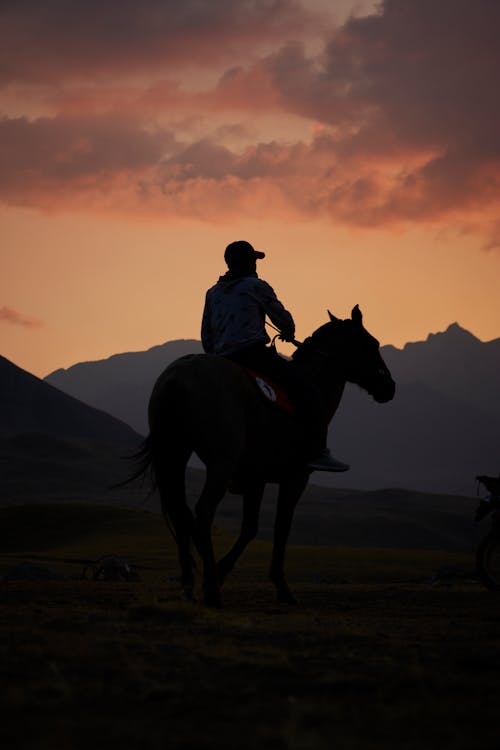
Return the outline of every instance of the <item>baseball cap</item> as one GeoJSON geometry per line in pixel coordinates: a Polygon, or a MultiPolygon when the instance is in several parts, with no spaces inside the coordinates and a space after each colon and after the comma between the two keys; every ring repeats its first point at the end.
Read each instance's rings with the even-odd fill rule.
{"type": "Polygon", "coordinates": [[[244,264],[247,261],[255,259],[261,259],[265,257],[265,253],[261,251],[256,251],[250,243],[246,241],[240,240],[231,243],[227,246],[224,254],[224,258],[228,266],[244,264]]]}

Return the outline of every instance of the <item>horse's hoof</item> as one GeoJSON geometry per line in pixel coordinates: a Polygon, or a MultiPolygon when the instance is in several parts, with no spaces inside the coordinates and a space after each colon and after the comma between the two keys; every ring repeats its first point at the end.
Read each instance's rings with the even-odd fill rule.
{"type": "Polygon", "coordinates": [[[183,588],[181,595],[182,600],[183,600],[187,602],[194,602],[195,600],[193,589],[189,588],[183,588]]]}
{"type": "Polygon", "coordinates": [[[225,580],[228,575],[230,571],[229,569],[219,563],[217,566],[217,581],[220,587],[224,584],[225,580]]]}
{"type": "Polygon", "coordinates": [[[212,595],[208,596],[206,595],[204,598],[204,602],[205,606],[215,609],[222,609],[223,605],[221,597],[212,595]]]}
{"type": "Polygon", "coordinates": [[[290,591],[286,589],[282,589],[277,591],[277,601],[279,604],[283,604],[291,606],[295,606],[299,604],[297,600],[290,591]]]}
{"type": "Polygon", "coordinates": [[[208,585],[204,584],[202,589],[203,593],[203,601],[206,606],[213,608],[222,608],[222,602],[220,590],[219,585],[214,585],[212,582],[208,585]]]}

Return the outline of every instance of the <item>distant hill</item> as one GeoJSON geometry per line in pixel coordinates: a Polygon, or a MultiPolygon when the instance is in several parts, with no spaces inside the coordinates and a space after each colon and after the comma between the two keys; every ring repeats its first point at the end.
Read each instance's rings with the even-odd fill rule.
{"type": "Polygon", "coordinates": [[[132,463],[123,459],[133,451],[123,444],[100,443],[95,440],[56,437],[40,433],[26,433],[0,437],[0,505],[55,501],[70,501],[124,503],[132,494],[137,505],[137,485],[120,489],[111,489],[113,485],[125,479],[131,473],[132,463]]]}
{"type": "Polygon", "coordinates": [[[498,473],[500,469],[500,451],[498,445],[500,430],[500,418],[493,414],[482,411],[469,403],[444,395],[422,383],[404,383],[398,383],[396,399],[388,405],[377,404],[356,388],[348,387],[338,412],[330,427],[329,442],[336,456],[351,463],[351,471],[341,475],[314,474],[314,481],[338,487],[378,488],[389,486],[405,487],[427,492],[443,492],[468,495],[473,493],[475,486],[474,477],[479,473],[498,473]]]}
{"type": "Polygon", "coordinates": [[[87,498],[89,493],[100,492],[106,495],[106,486],[125,478],[129,468],[120,456],[132,453],[142,439],[129,425],[62,392],[18,367],[4,357],[0,357],[0,502],[28,502],[35,497],[45,501],[49,497],[64,499],[76,492],[78,497],[87,498]]]}
{"type": "MultiPolygon", "coordinates": [[[[355,547],[430,549],[473,553],[477,540],[485,529],[475,525],[473,518],[477,502],[469,497],[414,492],[402,489],[389,489],[366,491],[321,487],[309,484],[296,509],[289,542],[296,544],[355,547]]],[[[241,520],[241,501],[233,496],[226,496],[220,506],[216,518],[217,524],[231,531],[238,531],[241,520]]],[[[261,514],[259,538],[272,539],[275,514],[275,487],[270,486],[266,491],[261,514]]]]}
{"type": "MultiPolygon", "coordinates": [[[[474,490],[474,474],[500,472],[500,451],[498,447],[500,431],[500,339],[484,343],[455,323],[442,333],[430,334],[425,341],[406,344],[402,350],[389,345],[382,348],[382,353],[397,382],[396,399],[390,404],[378,405],[357,388],[349,386],[339,410],[331,426],[329,443],[338,457],[350,463],[353,469],[344,475],[314,474],[314,481],[341,487],[373,489],[390,486],[401,486],[416,490],[469,494],[474,490]]],[[[166,343],[144,352],[116,355],[106,360],[78,364],[66,370],[59,370],[46,377],[47,382],[121,418],[143,434],[147,431],[146,410],[151,387],[163,368],[180,355],[201,351],[200,341],[182,340],[166,343]]]]}
{"type": "MultiPolygon", "coordinates": [[[[485,449],[480,434],[486,423],[471,406],[458,414],[454,399],[447,401],[425,386],[401,386],[400,400],[384,407],[373,403],[366,395],[350,389],[342,406],[333,439],[337,442],[342,429],[342,453],[359,450],[359,464],[347,478],[335,476],[337,488],[309,485],[297,509],[291,539],[293,543],[366,547],[386,547],[472,551],[478,534],[473,522],[474,502],[468,498],[425,494],[399,489],[368,491],[348,489],[360,477],[387,487],[389,476],[415,478],[415,468],[423,464],[428,472],[432,460],[435,441],[455,435],[451,453],[460,461],[466,462],[460,439],[460,419],[464,418],[478,444],[478,451],[485,449]],[[439,417],[430,426],[421,410],[424,403],[427,411],[439,412],[439,417]],[[406,424],[413,424],[414,434],[401,428],[406,424]],[[361,422],[363,426],[363,440],[358,439],[361,422]],[[346,489],[339,485],[348,478],[346,489]]],[[[149,495],[150,483],[137,481],[121,489],[112,486],[130,474],[134,464],[124,459],[138,444],[139,436],[126,424],[67,395],[19,368],[4,358],[0,358],[0,504],[63,502],[95,502],[143,507],[160,512],[157,494],[149,495]]],[[[235,532],[241,523],[241,497],[226,495],[217,512],[216,524],[235,532]]],[[[261,518],[261,538],[271,538],[276,504],[276,485],[266,489],[261,518]]],[[[164,348],[158,346],[150,357],[163,369],[167,359],[193,350],[195,342],[173,342],[164,348]]],[[[205,473],[190,467],[187,472],[187,497],[190,504],[194,504],[202,488],[205,473]]],[[[132,364],[138,368],[136,384],[144,378],[140,370],[141,356],[132,356],[132,364]]],[[[110,370],[118,363],[128,361],[126,356],[114,359],[110,370]]],[[[89,369],[95,375],[99,362],[89,369]]],[[[312,481],[317,481],[322,475],[315,474],[312,481]]],[[[455,465],[444,465],[447,472],[455,465]]]]}
{"type": "MultiPolygon", "coordinates": [[[[369,492],[309,485],[297,507],[290,539],[292,544],[410,549],[426,549],[473,553],[480,532],[473,520],[476,503],[470,498],[420,493],[399,489],[378,490],[369,492]]],[[[54,502],[117,505],[158,512],[158,525],[168,533],[161,515],[158,494],[149,495],[150,483],[137,481],[122,488],[109,487],[113,483],[125,478],[131,466],[108,447],[104,449],[89,441],[70,441],[42,435],[24,435],[0,439],[0,506],[54,502]]],[[[227,494],[217,509],[215,525],[232,532],[238,532],[241,522],[241,497],[227,494]]],[[[269,485],[266,490],[261,513],[259,539],[272,539],[276,505],[277,485],[269,485]]],[[[187,502],[193,506],[200,494],[204,480],[204,471],[188,468],[186,475],[187,502]]]]}
{"type": "Polygon", "coordinates": [[[349,387],[330,430],[330,442],[341,458],[351,462],[353,468],[348,474],[334,478],[316,475],[318,481],[342,487],[380,487],[389,484],[421,490],[470,494],[474,487],[474,476],[479,473],[498,473],[500,469],[500,378],[500,338],[484,343],[454,322],[443,332],[429,335],[425,341],[409,343],[400,350],[392,346],[382,347],[382,354],[397,383],[396,397],[392,403],[380,406],[368,399],[357,388],[349,387]]]}
{"type": "Polygon", "coordinates": [[[55,387],[20,368],[5,358],[0,356],[0,436],[7,436],[25,433],[40,433],[63,438],[88,439],[106,443],[129,445],[137,444],[139,436],[129,425],[59,390],[55,387]]]}
{"type": "Polygon", "coordinates": [[[126,422],[141,434],[147,434],[147,404],[154,382],[165,367],[176,359],[187,354],[202,352],[201,342],[194,340],[176,340],[139,352],[116,354],[104,360],[80,363],[69,368],[56,370],[45,378],[46,382],[73,396],[126,422]]]}
{"type": "Polygon", "coordinates": [[[483,342],[454,322],[446,331],[429,335],[426,341],[407,343],[402,350],[390,346],[382,347],[385,360],[398,381],[404,383],[422,383],[447,396],[475,406],[483,412],[500,416],[500,338],[487,342],[483,342]]]}

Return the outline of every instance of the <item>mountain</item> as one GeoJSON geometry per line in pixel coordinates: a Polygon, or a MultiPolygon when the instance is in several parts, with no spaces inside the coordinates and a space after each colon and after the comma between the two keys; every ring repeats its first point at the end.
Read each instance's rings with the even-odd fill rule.
{"type": "MultiPolygon", "coordinates": [[[[378,405],[357,388],[349,386],[330,428],[329,443],[336,455],[351,464],[352,470],[343,475],[313,474],[313,482],[347,488],[373,489],[398,486],[420,491],[435,491],[467,495],[474,491],[474,476],[478,473],[498,473],[500,466],[498,439],[500,432],[500,339],[484,343],[455,323],[442,333],[430,334],[426,341],[409,343],[401,350],[391,346],[382,347],[382,353],[397,383],[396,398],[390,404],[378,405]]],[[[153,383],[165,366],[182,354],[201,351],[201,342],[181,340],[167,343],[144,352],[118,355],[102,361],[78,364],[66,370],[59,370],[47,377],[48,382],[121,418],[143,434],[147,431],[146,412],[148,399],[153,383]]]]}
{"type": "Polygon", "coordinates": [[[201,342],[194,340],[176,340],[149,349],[145,351],[118,354],[101,361],[79,363],[67,369],[59,369],[48,375],[45,381],[67,393],[130,424],[140,434],[147,434],[147,404],[154,382],[166,366],[176,359],[187,354],[202,352],[201,342]]]}
{"type": "Polygon", "coordinates": [[[429,335],[425,341],[406,344],[402,350],[389,346],[383,347],[383,356],[398,383],[409,383],[420,382],[450,397],[474,405],[484,412],[500,415],[500,385],[498,377],[500,370],[500,338],[484,343],[454,322],[443,332],[429,335]]]}
{"type": "Polygon", "coordinates": [[[381,406],[374,403],[357,389],[348,387],[338,412],[330,428],[330,443],[339,456],[350,462],[353,468],[347,475],[334,478],[316,475],[319,482],[342,487],[385,487],[389,477],[392,485],[427,491],[437,490],[469,495],[474,489],[474,476],[479,473],[498,473],[500,466],[498,439],[500,432],[500,338],[484,343],[454,322],[443,332],[429,335],[425,341],[408,343],[401,350],[391,346],[382,347],[382,354],[397,383],[396,399],[389,404],[381,406]]]}
{"type": "Polygon", "coordinates": [[[0,356],[0,435],[5,436],[26,433],[40,433],[61,438],[92,439],[100,442],[128,445],[138,444],[139,436],[128,424],[71,396],[20,368],[5,358],[0,356]]]}
{"type": "Polygon", "coordinates": [[[130,468],[121,456],[133,453],[142,439],[129,425],[66,394],[18,367],[4,357],[0,357],[0,498],[1,502],[28,502],[34,499],[66,499],[74,493],[80,498],[87,498],[90,493],[102,493],[104,499],[109,499],[108,486],[125,478],[130,468]]]}
{"type": "MultiPolygon", "coordinates": [[[[430,438],[438,436],[448,423],[457,440],[452,446],[455,457],[463,463],[454,401],[443,411],[443,399],[430,389],[420,385],[401,388],[400,400],[384,406],[376,404],[355,388],[349,388],[332,433],[334,443],[354,457],[356,465],[348,481],[336,475],[337,488],[309,485],[297,510],[291,538],[292,543],[362,547],[415,548],[470,552],[475,547],[477,532],[472,519],[475,505],[469,498],[391,489],[372,491],[342,489],[341,480],[347,488],[362,479],[384,487],[391,477],[414,477],[415,466],[431,461],[433,449],[430,438]],[[424,412],[442,410],[439,421],[429,427],[424,412]],[[408,424],[418,429],[414,436],[400,426],[408,424]]],[[[121,488],[111,486],[128,476],[133,466],[122,458],[138,445],[139,436],[126,424],[69,396],[17,367],[6,359],[0,357],[0,504],[67,502],[94,502],[141,507],[160,512],[158,494],[149,495],[149,484],[138,481],[121,488]]],[[[216,524],[235,532],[241,523],[241,497],[227,495],[217,511],[216,524]]],[[[261,517],[260,538],[272,538],[276,501],[276,486],[270,485],[266,490],[261,517]]],[[[147,354],[162,369],[168,360],[195,348],[196,342],[172,342],[147,354]]],[[[121,365],[131,363],[135,370],[136,386],[145,380],[139,354],[117,356],[107,367],[112,376],[125,379],[121,365]]],[[[191,467],[186,473],[188,502],[193,506],[203,486],[204,473],[191,467]]],[[[472,407],[463,416],[470,428],[475,427],[477,414],[472,407]]],[[[93,363],[89,370],[94,376],[101,363],[93,363]]],[[[76,366],[80,376],[85,366],[76,366]]],[[[448,472],[454,465],[453,461],[445,467],[448,472]]],[[[477,426],[484,430],[484,423],[480,420],[477,426]]]]}
{"type": "Polygon", "coordinates": [[[336,416],[331,425],[329,443],[336,456],[351,463],[352,469],[344,475],[314,475],[314,481],[340,487],[376,488],[389,486],[404,487],[429,492],[438,491],[466,495],[475,492],[474,477],[480,473],[498,473],[500,466],[498,439],[500,432],[500,419],[496,415],[484,412],[470,404],[442,394],[423,383],[404,383],[398,383],[396,399],[388,404],[376,404],[358,389],[348,387],[336,416]]]}

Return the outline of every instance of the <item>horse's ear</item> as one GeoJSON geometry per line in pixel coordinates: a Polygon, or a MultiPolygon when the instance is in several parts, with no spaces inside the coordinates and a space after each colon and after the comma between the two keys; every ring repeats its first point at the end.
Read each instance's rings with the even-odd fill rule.
{"type": "Polygon", "coordinates": [[[329,309],[328,312],[327,310],[329,316],[330,322],[334,323],[339,321],[339,319],[334,316],[330,311],[329,309]]]}
{"type": "Polygon", "coordinates": [[[362,325],[362,314],[360,310],[358,305],[356,304],[354,308],[352,309],[351,316],[352,321],[358,325],[362,325]]]}

